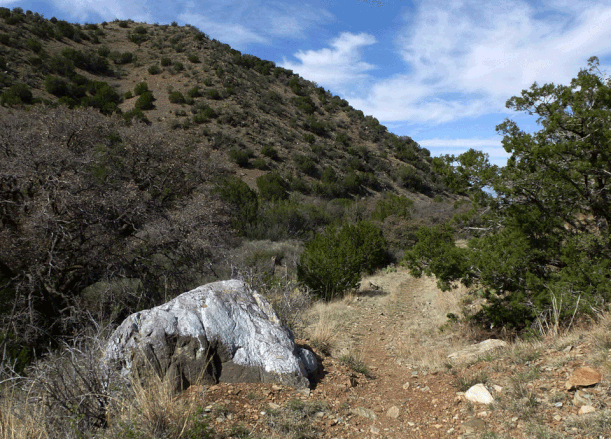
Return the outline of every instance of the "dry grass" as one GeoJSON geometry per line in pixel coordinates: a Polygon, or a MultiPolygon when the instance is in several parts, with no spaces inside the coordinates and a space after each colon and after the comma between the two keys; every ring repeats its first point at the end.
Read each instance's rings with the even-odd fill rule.
{"type": "Polygon", "coordinates": [[[200,428],[203,422],[201,410],[203,403],[203,396],[197,397],[182,398],[177,396],[170,380],[163,381],[156,376],[149,380],[149,384],[145,386],[135,379],[132,383],[132,398],[124,398],[119,404],[115,404],[115,409],[108,413],[109,426],[102,436],[110,438],[129,435],[129,432],[136,432],[144,437],[154,437],[177,438],[183,437],[184,433],[194,428],[200,428]]]}
{"type": "Polygon", "coordinates": [[[462,285],[461,285],[456,288],[449,291],[442,291],[438,290],[433,300],[433,305],[438,311],[444,315],[451,313],[458,315],[460,314],[463,300],[470,290],[462,285]]]}
{"type": "Polygon", "coordinates": [[[0,395],[0,439],[18,439],[81,438],[86,434],[92,434],[101,439],[122,437],[145,438],[160,438],[175,439],[188,437],[209,438],[208,428],[201,409],[203,403],[202,398],[178,398],[170,385],[159,380],[151,385],[144,387],[137,382],[132,383],[131,389],[125,389],[118,395],[107,413],[108,424],[105,429],[95,429],[85,432],[76,427],[76,421],[68,416],[58,417],[58,412],[45,400],[36,399],[28,391],[17,387],[3,389],[0,395]]]}
{"type": "Polygon", "coordinates": [[[14,439],[37,438],[46,439],[50,437],[46,424],[47,411],[44,405],[38,402],[33,402],[29,397],[29,393],[20,391],[14,387],[4,387],[0,392],[0,438],[5,439],[14,439]]]}
{"type": "Polygon", "coordinates": [[[328,355],[337,356],[350,350],[352,344],[347,329],[350,324],[355,318],[354,310],[349,304],[351,299],[349,298],[326,303],[320,302],[314,304],[305,314],[305,320],[307,323],[305,330],[305,334],[315,348],[316,347],[328,355]]]}
{"type": "Polygon", "coordinates": [[[362,349],[353,349],[347,354],[340,357],[340,361],[353,370],[364,375],[369,375],[369,370],[367,366],[365,361],[365,357],[364,353],[362,349]]]}
{"type": "Polygon", "coordinates": [[[307,328],[306,332],[313,347],[328,355],[332,352],[337,335],[337,321],[333,319],[331,313],[324,312],[323,308],[319,308],[318,316],[318,320],[307,328]]]}
{"type": "Polygon", "coordinates": [[[404,335],[397,343],[398,350],[403,358],[405,358],[412,367],[425,370],[442,370],[448,362],[448,355],[465,346],[460,342],[453,343],[449,345],[434,346],[429,344],[425,341],[421,342],[417,330],[404,335]]]}
{"type": "Polygon", "coordinates": [[[101,439],[122,437],[129,438],[162,438],[169,439],[210,437],[203,411],[203,393],[192,392],[188,398],[176,395],[174,381],[170,379],[162,380],[153,373],[144,380],[135,379],[130,382],[104,367],[100,361],[101,347],[105,345],[105,339],[99,334],[72,345],[65,345],[62,350],[39,361],[30,368],[26,377],[14,375],[7,378],[0,390],[0,439],[64,439],[94,437],[101,439]]]}

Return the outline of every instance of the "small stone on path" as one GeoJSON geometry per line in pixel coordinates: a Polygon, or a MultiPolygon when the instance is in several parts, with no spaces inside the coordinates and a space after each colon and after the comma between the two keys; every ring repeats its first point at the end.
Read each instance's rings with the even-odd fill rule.
{"type": "Polygon", "coordinates": [[[578,413],[581,415],[592,413],[594,413],[596,410],[593,406],[589,405],[585,405],[580,408],[578,413]]]}
{"type": "Polygon", "coordinates": [[[391,406],[393,407],[390,407],[387,413],[387,415],[389,418],[396,419],[398,418],[400,413],[400,409],[396,406],[391,406]]]}

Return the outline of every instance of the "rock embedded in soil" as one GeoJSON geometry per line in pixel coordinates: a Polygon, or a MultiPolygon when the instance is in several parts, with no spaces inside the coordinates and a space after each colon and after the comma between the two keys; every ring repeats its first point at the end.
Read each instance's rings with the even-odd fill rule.
{"type": "Polygon", "coordinates": [[[396,406],[391,406],[387,412],[387,415],[389,418],[396,419],[399,417],[400,413],[400,409],[396,406]]]}
{"type": "Polygon", "coordinates": [[[351,410],[352,413],[358,416],[369,419],[376,420],[377,416],[372,410],[365,408],[361,407],[357,407],[357,408],[351,410]]]}
{"type": "Polygon", "coordinates": [[[593,406],[589,405],[585,405],[580,408],[578,413],[581,415],[592,413],[594,413],[596,410],[593,406]]]}
{"type": "Polygon", "coordinates": [[[490,404],[495,401],[490,393],[482,383],[480,383],[473,386],[465,392],[464,396],[468,401],[484,404],[490,404]]]}
{"type": "Polygon", "coordinates": [[[572,390],[581,387],[587,387],[593,385],[598,384],[602,378],[602,374],[597,370],[593,368],[585,366],[575,370],[565,385],[566,390],[572,390]]]}
{"type": "Polygon", "coordinates": [[[576,407],[580,407],[584,406],[592,404],[591,403],[591,396],[588,394],[579,390],[578,389],[575,393],[573,400],[573,405],[576,407]]]}
{"type": "Polygon", "coordinates": [[[463,361],[474,359],[479,357],[487,353],[506,346],[508,344],[504,341],[496,339],[489,339],[448,355],[448,359],[463,361]]]}

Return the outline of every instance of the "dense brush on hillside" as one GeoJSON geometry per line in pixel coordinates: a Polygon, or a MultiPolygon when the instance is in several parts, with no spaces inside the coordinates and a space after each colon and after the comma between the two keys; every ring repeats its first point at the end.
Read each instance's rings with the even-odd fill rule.
{"type": "Polygon", "coordinates": [[[348,102],[287,70],[253,56],[244,54],[208,37],[194,27],[139,24],[132,21],[79,25],[4,8],[1,13],[0,36],[2,43],[0,66],[5,71],[0,82],[3,105],[19,103],[95,107],[105,114],[119,113],[128,119],[139,118],[154,124],[163,124],[173,129],[193,132],[205,139],[208,145],[223,152],[229,161],[257,176],[267,172],[279,172],[292,192],[328,199],[366,194],[375,191],[399,188],[430,194],[442,192],[443,186],[431,171],[429,153],[409,138],[392,135],[374,118],[349,106],[348,102]]]}

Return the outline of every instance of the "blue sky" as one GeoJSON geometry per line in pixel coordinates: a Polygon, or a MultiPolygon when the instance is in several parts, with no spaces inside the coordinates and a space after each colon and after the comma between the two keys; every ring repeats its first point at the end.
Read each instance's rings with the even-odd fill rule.
{"type": "Polygon", "coordinates": [[[611,2],[569,1],[383,1],[300,0],[292,1],[230,0],[226,1],[176,0],[169,2],[158,0],[86,0],[28,1],[0,0],[1,7],[18,7],[73,22],[97,22],[128,18],[151,23],[188,23],[234,48],[275,62],[347,99],[352,106],[376,117],[394,133],[411,137],[434,154],[457,153],[472,147],[489,153],[493,162],[503,164],[506,156],[494,127],[508,117],[517,121],[522,128],[531,131],[537,129],[533,119],[505,109],[506,100],[536,82],[566,84],[586,65],[589,56],[599,56],[603,68],[611,63],[611,2]]]}

